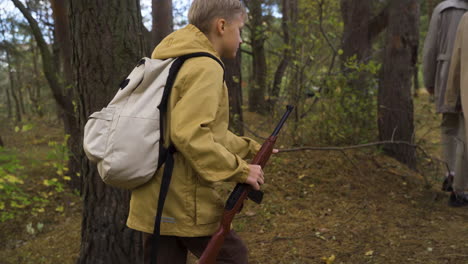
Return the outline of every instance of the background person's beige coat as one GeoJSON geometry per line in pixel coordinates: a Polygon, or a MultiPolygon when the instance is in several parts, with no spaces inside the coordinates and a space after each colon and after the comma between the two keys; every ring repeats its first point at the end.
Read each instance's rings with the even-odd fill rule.
{"type": "MultiPolygon", "coordinates": [[[[172,179],[164,207],[161,228],[161,235],[195,237],[212,235],[217,229],[224,206],[224,201],[220,199],[214,188],[214,184],[221,181],[245,183],[249,172],[248,163],[242,159],[254,154],[260,149],[260,145],[248,138],[236,136],[228,130],[229,111],[227,87],[223,81],[223,69],[214,59],[205,57],[188,59],[179,71],[170,97],[167,129],[164,135],[168,135],[178,151],[174,155],[175,162],[172,179]]],[[[127,224],[130,228],[149,233],[153,233],[157,202],[163,169],[160,169],[152,180],[132,192],[129,216],[127,224]]],[[[157,59],[172,58],[195,52],[207,52],[219,57],[206,36],[193,25],[189,25],[169,35],[154,50],[152,58],[157,59]]]]}
{"type": "Polygon", "coordinates": [[[447,79],[451,56],[457,28],[460,20],[463,15],[468,9],[468,2],[461,0],[447,0],[442,2],[434,9],[424,44],[423,53],[423,66],[424,84],[426,88],[434,87],[434,91],[436,107],[437,112],[442,113],[451,112],[444,103],[444,99],[446,88],[447,79]]]}
{"type": "MultiPolygon", "coordinates": [[[[447,89],[445,100],[448,109],[452,112],[460,112],[463,108],[463,111],[468,111],[468,13],[462,17],[458,28],[454,46],[450,68],[448,76],[447,89]]],[[[465,124],[468,124],[468,112],[464,112],[465,124]]]]}

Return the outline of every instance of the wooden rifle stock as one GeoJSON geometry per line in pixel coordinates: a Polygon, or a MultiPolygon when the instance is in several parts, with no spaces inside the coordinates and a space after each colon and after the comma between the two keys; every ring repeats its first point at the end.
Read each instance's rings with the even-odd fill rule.
{"type": "MultiPolygon", "coordinates": [[[[263,196],[263,192],[253,190],[250,185],[243,183],[238,183],[230,195],[226,203],[224,212],[221,221],[219,229],[213,234],[208,244],[198,262],[198,264],[215,264],[217,256],[223,245],[225,238],[231,229],[231,224],[236,214],[240,212],[243,206],[244,200],[248,197],[256,203],[261,203],[263,196]]],[[[271,155],[279,132],[289,115],[293,109],[293,106],[287,106],[287,110],[273,133],[263,144],[261,148],[254,158],[251,164],[259,165],[264,168],[271,155]]]]}

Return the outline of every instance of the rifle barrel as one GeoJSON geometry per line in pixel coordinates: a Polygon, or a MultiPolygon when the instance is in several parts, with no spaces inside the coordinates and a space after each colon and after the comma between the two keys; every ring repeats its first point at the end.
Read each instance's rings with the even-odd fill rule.
{"type": "Polygon", "coordinates": [[[279,133],[279,132],[287,119],[289,115],[292,111],[294,108],[295,107],[291,105],[287,105],[286,107],[287,111],[284,114],[282,118],[277,126],[271,136],[272,136],[276,137],[279,133]]]}

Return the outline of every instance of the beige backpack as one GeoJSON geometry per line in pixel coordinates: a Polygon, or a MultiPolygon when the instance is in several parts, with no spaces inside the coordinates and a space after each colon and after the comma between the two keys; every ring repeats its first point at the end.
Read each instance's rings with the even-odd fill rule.
{"type": "Polygon", "coordinates": [[[133,189],[147,182],[170,155],[166,154],[176,151],[173,146],[168,149],[163,148],[162,117],[167,111],[167,104],[171,89],[177,74],[184,61],[193,57],[206,56],[211,57],[221,63],[216,57],[207,53],[195,53],[176,58],[163,60],[143,58],[124,81],[120,84],[120,89],[107,107],[91,115],[85,126],[83,146],[87,157],[93,162],[97,163],[97,169],[103,181],[107,184],[126,189],[133,189]]]}

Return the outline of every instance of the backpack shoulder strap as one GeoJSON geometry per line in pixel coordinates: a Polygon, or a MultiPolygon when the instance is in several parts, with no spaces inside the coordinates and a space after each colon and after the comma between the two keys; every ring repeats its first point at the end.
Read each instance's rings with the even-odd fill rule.
{"type": "Polygon", "coordinates": [[[160,226],[162,217],[162,213],[172,176],[172,172],[174,164],[173,153],[176,152],[175,146],[171,143],[167,149],[164,148],[164,136],[163,119],[166,115],[170,93],[178,73],[184,62],[188,59],[196,57],[210,57],[219,63],[223,69],[224,74],[223,75],[225,78],[225,68],[223,63],[215,56],[209,53],[201,52],[184,55],[177,58],[172,64],[168,75],[161,102],[158,107],[160,111],[160,145],[159,166],[165,164],[163,175],[161,182],[156,215],[153,234],[151,240],[152,240],[151,259],[151,264],[157,264],[157,254],[159,246],[160,230],[160,226]]]}

